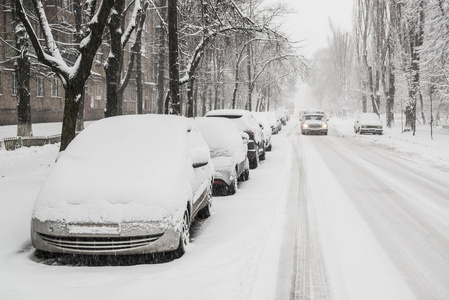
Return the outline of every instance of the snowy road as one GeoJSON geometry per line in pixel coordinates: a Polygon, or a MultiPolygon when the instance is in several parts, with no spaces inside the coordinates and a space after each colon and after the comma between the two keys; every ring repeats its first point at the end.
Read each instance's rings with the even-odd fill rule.
{"type": "Polygon", "coordinates": [[[394,137],[395,147],[387,134],[381,137],[354,135],[351,130],[336,131],[333,125],[329,136],[302,136],[293,120],[279,135],[273,136],[273,149],[259,168],[251,172],[250,180],[241,184],[235,196],[214,198],[213,215],[207,220],[195,223],[187,253],[180,259],[163,263],[155,261],[137,265],[84,265],[43,262],[35,259],[29,236],[29,223],[34,200],[45,177],[50,170],[58,151],[55,145],[0,153],[0,299],[14,300],[43,299],[164,299],[265,300],[307,299],[344,300],[413,299],[449,299],[449,184],[447,160],[443,160],[447,143],[441,135],[427,150],[413,141],[409,149],[400,148],[403,137],[394,137]],[[422,153],[432,153],[432,157],[424,157],[422,153]]]}
{"type": "Polygon", "coordinates": [[[297,270],[294,299],[449,299],[449,182],[447,172],[442,172],[397,154],[389,149],[364,143],[362,137],[352,135],[343,136],[334,130],[327,136],[301,136],[298,130],[289,138],[295,146],[300,169],[299,208],[300,216],[297,249],[297,270]]]}

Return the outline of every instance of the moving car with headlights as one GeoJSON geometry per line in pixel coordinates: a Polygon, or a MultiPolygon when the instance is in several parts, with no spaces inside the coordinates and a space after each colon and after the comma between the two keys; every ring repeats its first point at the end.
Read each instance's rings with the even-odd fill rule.
{"type": "Polygon", "coordinates": [[[369,133],[382,135],[383,131],[383,125],[378,115],[374,113],[363,113],[357,117],[354,123],[354,132],[360,134],[365,133],[369,133]]]}
{"type": "Polygon", "coordinates": [[[198,129],[194,125],[192,120],[183,117],[163,115],[134,115],[107,118],[93,123],[79,134],[59,157],[57,162],[44,183],[36,199],[32,214],[31,229],[32,244],[37,250],[36,254],[63,253],[89,255],[126,255],[173,251],[175,257],[182,256],[188,243],[190,225],[196,216],[205,218],[209,216],[212,202],[212,185],[214,170],[207,145],[198,129]]]}
{"type": "Polygon", "coordinates": [[[248,148],[247,156],[248,156],[250,168],[253,169],[257,168],[259,164],[259,160],[265,160],[265,152],[263,132],[258,123],[251,112],[246,110],[238,109],[221,109],[219,110],[214,110],[206,113],[205,117],[218,117],[227,118],[231,120],[240,132],[241,131],[247,133],[249,137],[248,148]]]}
{"type": "Polygon", "coordinates": [[[328,124],[327,122],[328,120],[325,115],[321,114],[317,114],[313,113],[314,114],[306,114],[302,117],[301,122],[301,132],[303,135],[308,134],[320,134],[327,135],[328,131],[328,124]]]}
{"type": "Polygon", "coordinates": [[[195,125],[198,127],[210,149],[210,153],[215,170],[213,188],[214,195],[231,195],[236,193],[239,180],[246,181],[249,177],[249,162],[247,156],[247,145],[249,137],[246,133],[238,131],[232,121],[226,118],[195,118],[195,125]]]}

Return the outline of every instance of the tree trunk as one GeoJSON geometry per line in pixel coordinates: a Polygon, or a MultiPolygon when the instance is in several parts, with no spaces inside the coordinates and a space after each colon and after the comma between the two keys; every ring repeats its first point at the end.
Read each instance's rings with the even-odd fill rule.
{"type": "Polygon", "coordinates": [[[62,133],[61,140],[60,151],[64,151],[72,140],[75,138],[76,134],[75,132],[77,117],[79,109],[79,98],[84,91],[84,85],[81,86],[72,85],[66,86],[65,93],[64,118],[63,117],[62,133]]]}
{"type": "Polygon", "coordinates": [[[79,108],[77,116],[76,128],[75,131],[78,132],[84,130],[84,124],[85,114],[84,110],[85,104],[85,91],[84,89],[79,100],[79,108]]]}
{"type": "MultiPolygon", "coordinates": [[[[25,28],[16,14],[14,14],[14,22],[15,38],[16,48],[21,52],[16,54],[18,57],[15,63],[15,73],[14,73],[16,84],[17,108],[17,115],[18,119],[17,128],[17,136],[28,137],[33,136],[31,115],[30,92],[30,83],[29,85],[30,77],[31,63],[28,54],[28,36],[25,28]]],[[[14,7],[14,1],[10,4],[14,7]]]]}
{"type": "Polygon", "coordinates": [[[387,128],[391,128],[394,123],[394,109],[395,89],[395,75],[393,71],[392,70],[393,68],[390,64],[389,73],[389,85],[387,98],[386,102],[387,102],[386,110],[387,128]]]}
{"type": "Polygon", "coordinates": [[[193,96],[194,89],[195,77],[191,77],[188,83],[187,90],[187,117],[194,117],[194,94],[193,96]]]}
{"type": "Polygon", "coordinates": [[[136,57],[136,78],[137,98],[137,114],[143,114],[143,90],[142,69],[142,57],[140,49],[140,45],[137,50],[136,57]]]}
{"type": "Polygon", "coordinates": [[[171,114],[180,115],[181,111],[180,103],[179,86],[179,72],[178,49],[178,28],[177,5],[177,0],[168,0],[168,28],[169,50],[169,62],[170,92],[171,106],[172,110],[171,114]]]}
{"type": "MultiPolygon", "coordinates": [[[[159,19],[159,24],[158,35],[159,39],[158,52],[158,67],[157,88],[158,92],[157,105],[157,114],[164,114],[164,108],[165,86],[165,55],[166,33],[163,21],[159,19]]],[[[161,7],[160,12],[161,17],[165,20],[166,16],[166,9],[164,8],[166,5],[166,0],[159,0],[158,6],[161,7]]]]}
{"type": "Polygon", "coordinates": [[[111,13],[108,25],[110,38],[109,42],[110,46],[110,55],[109,55],[105,66],[106,80],[106,98],[107,100],[106,104],[105,117],[116,116],[122,114],[123,110],[122,105],[122,98],[119,94],[121,74],[121,69],[123,56],[122,41],[121,41],[123,32],[122,27],[123,16],[125,7],[125,0],[116,0],[111,13]]]}
{"type": "Polygon", "coordinates": [[[248,86],[248,97],[246,107],[247,110],[252,111],[252,93],[253,89],[252,66],[252,56],[251,45],[250,43],[247,47],[247,66],[248,86]]]}

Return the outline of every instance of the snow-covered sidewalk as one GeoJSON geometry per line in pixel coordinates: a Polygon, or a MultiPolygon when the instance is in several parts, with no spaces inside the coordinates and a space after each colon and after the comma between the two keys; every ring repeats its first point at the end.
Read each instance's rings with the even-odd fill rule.
{"type": "Polygon", "coordinates": [[[403,132],[400,123],[391,128],[384,127],[384,131],[383,135],[376,135],[366,134],[362,135],[354,133],[353,126],[353,120],[335,119],[331,119],[329,125],[330,129],[334,128],[338,134],[357,139],[362,142],[376,146],[388,148],[404,156],[408,156],[410,160],[416,159],[425,161],[433,166],[445,169],[449,169],[449,130],[437,125],[433,130],[433,139],[431,139],[430,125],[419,125],[414,137],[412,132],[403,132]]]}

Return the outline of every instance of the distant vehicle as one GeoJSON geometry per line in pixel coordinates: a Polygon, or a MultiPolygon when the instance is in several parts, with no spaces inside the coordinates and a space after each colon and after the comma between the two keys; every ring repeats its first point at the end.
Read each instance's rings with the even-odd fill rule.
{"type": "Polygon", "coordinates": [[[300,120],[302,119],[304,115],[309,114],[319,114],[323,115],[327,117],[326,114],[323,110],[318,110],[310,109],[312,110],[308,110],[302,111],[300,113],[300,120]]]}
{"type": "Polygon", "coordinates": [[[270,120],[269,122],[268,117],[266,113],[262,112],[255,112],[253,114],[256,119],[261,127],[264,135],[264,139],[265,147],[266,151],[271,151],[272,147],[271,136],[272,136],[273,128],[275,126],[272,126],[270,120]]]}
{"type": "Polygon", "coordinates": [[[206,218],[211,215],[212,193],[212,185],[214,170],[207,145],[198,129],[194,125],[192,120],[183,117],[162,115],[133,115],[107,118],[93,123],[79,134],[71,143],[60,157],[44,183],[37,197],[32,214],[31,229],[31,240],[37,255],[60,253],[91,255],[131,255],[171,251],[176,258],[182,256],[188,243],[190,226],[195,216],[206,218]]]}
{"type": "Polygon", "coordinates": [[[250,140],[248,144],[248,152],[247,154],[249,161],[250,168],[253,169],[257,168],[259,164],[259,160],[265,160],[265,152],[263,132],[258,123],[251,112],[246,110],[236,109],[222,109],[220,110],[214,110],[206,113],[205,117],[224,117],[229,119],[233,121],[239,131],[242,131],[248,134],[250,140]]]}
{"type": "Polygon", "coordinates": [[[325,115],[321,114],[312,113],[312,114],[304,114],[301,120],[301,132],[303,135],[308,134],[320,134],[327,135],[328,131],[328,124],[327,122],[328,120],[325,115]]]}
{"type": "Polygon", "coordinates": [[[370,133],[382,135],[383,131],[383,125],[378,115],[374,113],[364,113],[360,115],[359,115],[354,122],[354,132],[359,134],[366,133],[370,133]]]}
{"type": "Polygon", "coordinates": [[[247,156],[247,145],[249,137],[246,133],[238,131],[232,121],[226,118],[195,118],[195,125],[198,127],[209,147],[212,160],[215,170],[213,189],[215,195],[231,195],[236,193],[239,180],[246,181],[249,177],[249,164],[247,156]]]}
{"type": "Polygon", "coordinates": [[[288,116],[286,112],[287,111],[280,110],[282,111],[275,111],[275,114],[278,119],[279,117],[279,119],[284,127],[287,124],[288,118],[287,119],[288,116]]]}

